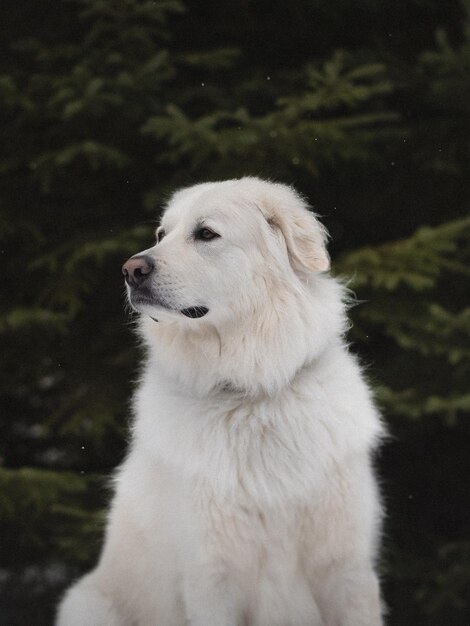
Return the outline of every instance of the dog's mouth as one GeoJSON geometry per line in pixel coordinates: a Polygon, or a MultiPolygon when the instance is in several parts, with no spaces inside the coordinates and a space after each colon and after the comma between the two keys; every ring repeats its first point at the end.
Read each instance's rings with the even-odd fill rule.
{"type": "MultiPolygon", "coordinates": [[[[177,312],[178,310],[173,308],[159,298],[158,300],[147,290],[140,290],[137,292],[133,290],[129,298],[131,304],[137,311],[143,306],[157,306],[167,310],[177,312]]],[[[192,319],[196,319],[204,317],[208,313],[209,309],[203,306],[193,306],[195,307],[190,307],[179,310],[179,312],[185,316],[192,319]]],[[[151,316],[156,322],[156,319],[151,316]]]]}
{"type": "Polygon", "coordinates": [[[187,317],[194,319],[203,317],[204,316],[208,313],[209,309],[205,307],[201,306],[197,306],[195,307],[191,307],[184,309],[183,308],[180,312],[187,317]]]}
{"type": "MultiPolygon", "coordinates": [[[[187,317],[194,319],[200,318],[204,316],[208,313],[208,309],[205,307],[191,307],[181,310],[180,312],[187,317]]],[[[158,322],[159,320],[154,317],[150,316],[153,321],[158,322]]]]}

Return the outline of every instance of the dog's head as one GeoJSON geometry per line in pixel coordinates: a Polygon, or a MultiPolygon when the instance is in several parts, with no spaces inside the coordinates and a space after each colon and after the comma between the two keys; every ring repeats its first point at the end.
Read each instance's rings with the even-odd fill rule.
{"type": "Polygon", "coordinates": [[[134,309],[160,321],[181,319],[197,325],[201,317],[216,324],[224,322],[235,323],[239,318],[254,314],[269,301],[274,307],[276,298],[282,298],[282,286],[308,280],[309,275],[328,270],[329,262],[325,246],[326,232],[293,189],[284,185],[270,183],[254,178],[200,184],[177,192],[170,200],[156,233],[156,245],[131,257],[123,266],[129,300],[134,309]]]}
{"type": "Polygon", "coordinates": [[[302,367],[320,353],[331,337],[341,332],[344,327],[341,287],[325,273],[330,264],[325,246],[326,232],[297,193],[289,187],[252,178],[243,179],[198,185],[176,192],[169,202],[156,233],[157,244],[127,260],[123,267],[130,304],[141,314],[139,329],[154,359],[167,377],[202,394],[218,388],[243,389],[245,393],[272,392],[289,382],[302,367]]]}

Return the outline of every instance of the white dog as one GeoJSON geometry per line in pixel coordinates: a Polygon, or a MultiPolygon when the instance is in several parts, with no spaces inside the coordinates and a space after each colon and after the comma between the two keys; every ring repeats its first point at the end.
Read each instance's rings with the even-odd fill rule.
{"type": "Polygon", "coordinates": [[[135,419],[129,455],[118,472],[103,551],[97,567],[68,591],[59,609],[59,626],[376,626],[382,623],[379,587],[374,568],[382,513],[370,457],[383,431],[357,362],[344,343],[345,320],[343,288],[326,273],[330,265],[325,246],[325,230],[291,187],[249,178],[196,185],[176,193],[165,210],[155,245],[128,260],[123,266],[130,302],[140,314],[140,330],[148,352],[134,405],[135,419]]]}

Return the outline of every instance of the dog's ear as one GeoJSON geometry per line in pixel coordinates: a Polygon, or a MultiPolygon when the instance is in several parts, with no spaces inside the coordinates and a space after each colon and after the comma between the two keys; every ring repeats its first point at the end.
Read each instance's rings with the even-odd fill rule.
{"type": "MultiPolygon", "coordinates": [[[[279,206],[268,218],[268,224],[280,230],[286,242],[288,253],[294,270],[306,273],[313,273],[327,271],[330,266],[329,256],[326,249],[326,242],[327,234],[325,229],[311,212],[303,206],[296,206],[297,211],[283,210],[279,206]]],[[[301,200],[296,197],[297,203],[301,200]]]]}

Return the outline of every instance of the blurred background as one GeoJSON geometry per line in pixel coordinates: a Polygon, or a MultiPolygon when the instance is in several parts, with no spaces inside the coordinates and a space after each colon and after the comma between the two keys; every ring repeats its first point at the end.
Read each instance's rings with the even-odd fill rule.
{"type": "Polygon", "coordinates": [[[129,403],[140,357],[125,311],[121,263],[130,255],[153,244],[153,232],[162,204],[176,186],[253,174],[293,184],[309,198],[330,232],[334,274],[349,277],[358,302],[352,310],[351,348],[364,362],[391,435],[376,460],[388,512],[380,566],[391,625],[469,625],[470,619],[469,391],[470,89],[470,3],[454,0],[362,0],[239,0],[235,3],[221,0],[2,0],[0,7],[0,97],[2,112],[0,151],[0,255],[2,271],[0,309],[0,625],[51,625],[54,606],[65,585],[93,564],[100,549],[110,474],[125,454],[130,416],[129,403]]]}

